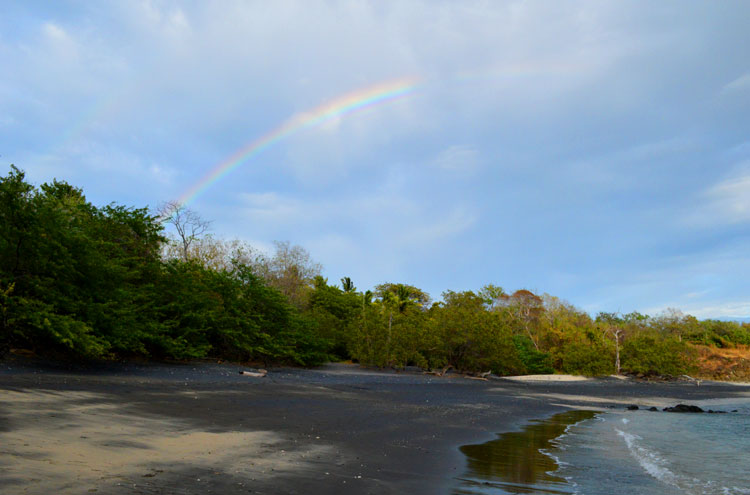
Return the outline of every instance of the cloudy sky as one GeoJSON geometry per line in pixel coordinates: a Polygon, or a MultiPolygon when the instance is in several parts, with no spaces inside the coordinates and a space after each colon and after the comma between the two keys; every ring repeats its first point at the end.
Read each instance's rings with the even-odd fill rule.
{"type": "Polygon", "coordinates": [[[180,197],[234,153],[298,115],[352,92],[407,78],[416,82],[409,94],[299,130],[253,156],[210,185],[189,206],[213,223],[213,235],[243,239],[263,248],[280,239],[304,246],[323,266],[331,282],[349,275],[361,290],[386,281],[411,283],[439,298],[443,289],[470,290],[491,282],[510,290],[525,288],[558,296],[589,312],[637,310],[653,314],[671,306],[700,317],[750,317],[750,2],[456,1],[154,1],[53,2],[4,1],[0,23],[0,163],[3,175],[15,163],[35,185],[56,178],[78,185],[95,204],[117,203],[141,207],[180,197]]]}

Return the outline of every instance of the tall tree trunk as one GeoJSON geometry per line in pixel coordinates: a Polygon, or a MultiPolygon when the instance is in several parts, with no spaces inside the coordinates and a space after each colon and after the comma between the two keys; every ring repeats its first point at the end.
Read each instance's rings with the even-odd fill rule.
{"type": "Polygon", "coordinates": [[[524,327],[526,331],[536,350],[539,351],[539,348],[537,343],[533,337],[533,336],[529,328],[528,324],[525,324],[524,327]]]}
{"type": "Polygon", "coordinates": [[[386,347],[386,352],[387,364],[389,365],[391,364],[391,360],[390,349],[391,341],[392,321],[393,313],[391,310],[389,313],[389,318],[387,338],[386,347]]]}
{"type": "Polygon", "coordinates": [[[616,359],[615,363],[616,371],[616,375],[620,375],[621,368],[620,355],[620,340],[621,330],[618,329],[614,332],[616,349],[616,359]]]}

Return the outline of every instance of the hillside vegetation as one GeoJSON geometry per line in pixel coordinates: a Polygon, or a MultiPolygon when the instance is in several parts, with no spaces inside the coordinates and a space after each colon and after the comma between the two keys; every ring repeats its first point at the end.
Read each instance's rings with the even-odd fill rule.
{"type": "Polygon", "coordinates": [[[715,358],[746,359],[745,346],[750,346],[750,324],[697,319],[674,310],[658,316],[602,313],[594,317],[553,296],[521,289],[510,292],[492,284],[475,291],[444,291],[441,301],[433,302],[427,293],[410,284],[386,282],[368,290],[358,290],[347,276],[334,285],[320,275],[322,269],[302,247],[277,242],[274,255],[264,255],[243,242],[222,240],[206,234],[209,224],[179,205],[167,204],[160,213],[112,204],[100,208],[87,201],[82,190],[61,181],[35,187],[27,182],[23,172],[13,167],[7,176],[0,178],[0,352],[22,348],[42,355],[72,359],[113,359],[137,357],[156,359],[190,359],[205,358],[313,365],[330,360],[352,360],[379,367],[419,366],[423,368],[511,374],[564,372],[591,376],[622,372],[645,375],[678,375],[698,371],[721,378],[740,376],[709,369],[705,364],[715,358]]]}

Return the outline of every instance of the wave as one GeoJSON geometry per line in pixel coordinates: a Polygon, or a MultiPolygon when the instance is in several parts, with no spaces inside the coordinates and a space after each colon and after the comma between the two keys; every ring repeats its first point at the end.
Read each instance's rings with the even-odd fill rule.
{"type": "MultiPolygon", "coordinates": [[[[564,475],[559,472],[561,468],[569,467],[570,464],[560,459],[560,457],[551,452],[550,449],[541,448],[537,450],[554,461],[557,467],[555,470],[547,472],[547,474],[560,477],[566,480],[567,483],[573,491],[573,493],[579,493],[579,486],[571,476],[564,475]]],[[[550,441],[550,443],[556,451],[566,451],[566,445],[563,440],[570,435],[571,430],[582,423],[592,420],[599,421],[603,421],[597,415],[593,418],[580,420],[566,426],[563,433],[550,441]]]]}
{"type": "Polygon", "coordinates": [[[640,436],[615,428],[617,435],[623,439],[630,453],[644,470],[653,478],[667,485],[677,488],[683,493],[693,495],[750,495],[750,489],[733,486],[729,487],[720,485],[714,481],[708,481],[678,473],[670,469],[670,463],[665,457],[655,450],[644,446],[640,436]]]}

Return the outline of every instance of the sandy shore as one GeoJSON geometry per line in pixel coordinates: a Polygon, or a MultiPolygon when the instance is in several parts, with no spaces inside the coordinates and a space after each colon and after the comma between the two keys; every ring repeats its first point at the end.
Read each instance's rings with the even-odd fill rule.
{"type": "Polygon", "coordinates": [[[0,363],[0,492],[6,494],[89,493],[112,494],[162,494],[248,493],[275,494],[388,493],[430,494],[451,493],[466,464],[458,446],[494,439],[496,433],[518,429],[530,421],[572,408],[621,408],[630,404],[661,406],[681,402],[712,404],[750,395],[750,387],[716,383],[646,383],[613,379],[583,380],[506,379],[481,381],[454,376],[438,377],[413,373],[378,372],[345,365],[331,365],[315,370],[274,369],[264,379],[241,376],[234,365],[108,365],[85,369],[68,369],[14,361],[0,363]]]}

